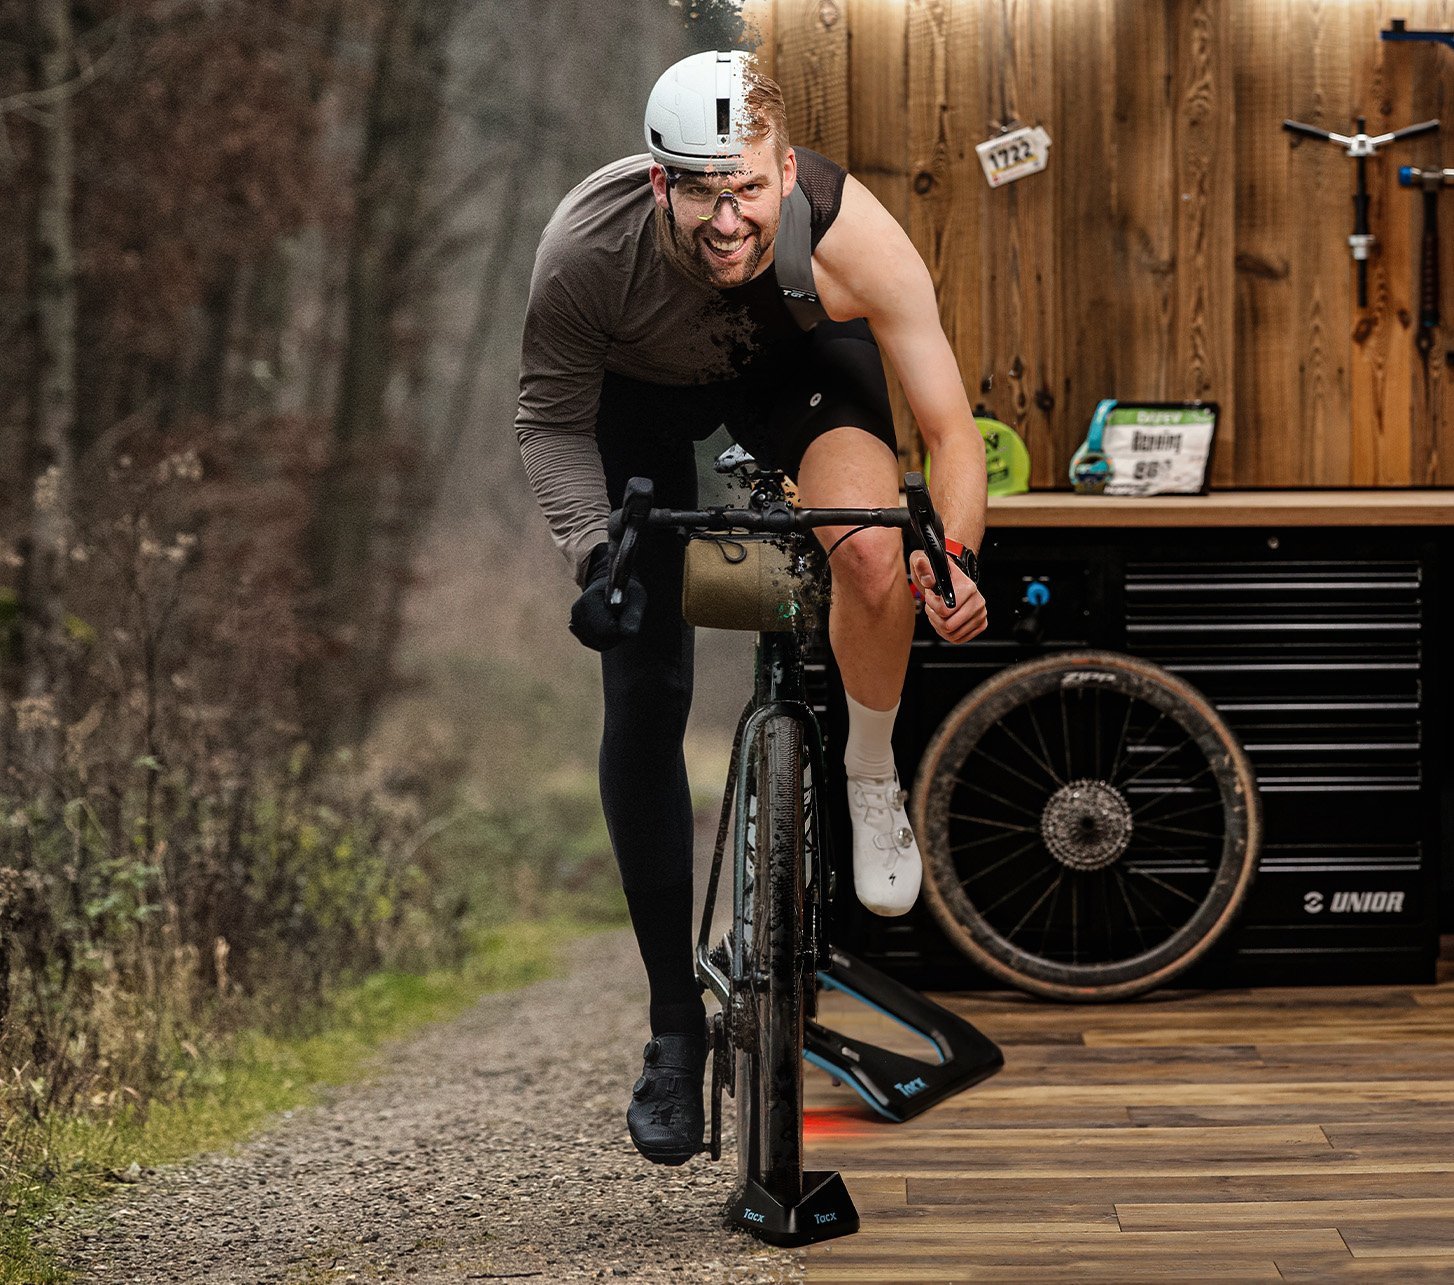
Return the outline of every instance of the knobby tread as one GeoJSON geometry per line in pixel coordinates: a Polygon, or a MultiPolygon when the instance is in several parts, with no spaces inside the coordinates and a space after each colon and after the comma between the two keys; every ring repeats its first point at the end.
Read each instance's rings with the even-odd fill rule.
{"type": "Polygon", "coordinates": [[[757,843],[754,855],[753,906],[753,965],[763,984],[757,988],[755,1007],[759,1027],[756,1054],[746,1056],[746,1091],[739,1096],[739,1134],[744,1176],[751,1176],[784,1201],[795,1201],[800,1194],[803,1152],[802,1115],[803,982],[799,974],[803,963],[804,861],[803,728],[796,719],[785,716],[768,719],[760,731],[754,758],[757,775],[757,843]]]}

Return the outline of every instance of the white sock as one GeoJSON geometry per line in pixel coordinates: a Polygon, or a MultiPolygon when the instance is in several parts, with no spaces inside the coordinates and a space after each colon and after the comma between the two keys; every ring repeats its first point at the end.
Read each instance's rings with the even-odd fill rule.
{"type": "Polygon", "coordinates": [[[891,737],[899,705],[885,711],[874,710],[860,704],[845,692],[849,726],[844,758],[847,777],[853,778],[887,779],[895,773],[891,737]]]}

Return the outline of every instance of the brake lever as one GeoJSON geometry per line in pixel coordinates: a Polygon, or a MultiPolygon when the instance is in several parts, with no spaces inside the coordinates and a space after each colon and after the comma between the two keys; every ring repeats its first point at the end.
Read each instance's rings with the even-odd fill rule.
{"type": "Polygon", "coordinates": [[[621,508],[611,516],[611,528],[614,533],[619,527],[619,537],[613,544],[607,587],[607,605],[614,610],[619,610],[624,604],[626,587],[629,582],[639,537],[646,524],[654,499],[654,486],[650,479],[634,477],[627,482],[621,508]]]}
{"type": "Polygon", "coordinates": [[[913,472],[905,475],[905,494],[912,527],[920,546],[928,557],[935,579],[935,591],[949,609],[955,609],[956,602],[944,540],[942,523],[935,509],[921,473],[913,472]]]}

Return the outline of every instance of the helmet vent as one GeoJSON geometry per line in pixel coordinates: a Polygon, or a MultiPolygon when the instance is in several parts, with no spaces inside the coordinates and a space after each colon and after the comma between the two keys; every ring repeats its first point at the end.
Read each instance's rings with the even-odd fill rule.
{"type": "Polygon", "coordinates": [[[730,110],[731,102],[730,98],[719,97],[716,101],[717,109],[717,134],[726,135],[730,133],[731,126],[730,121],[730,110]]]}

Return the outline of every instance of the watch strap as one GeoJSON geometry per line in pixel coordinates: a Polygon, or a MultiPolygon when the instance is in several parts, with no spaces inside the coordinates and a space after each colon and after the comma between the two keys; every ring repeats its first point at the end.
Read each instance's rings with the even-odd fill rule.
{"type": "Polygon", "coordinates": [[[979,584],[979,568],[977,556],[973,550],[959,541],[947,536],[943,539],[946,552],[975,584],[979,584]]]}

